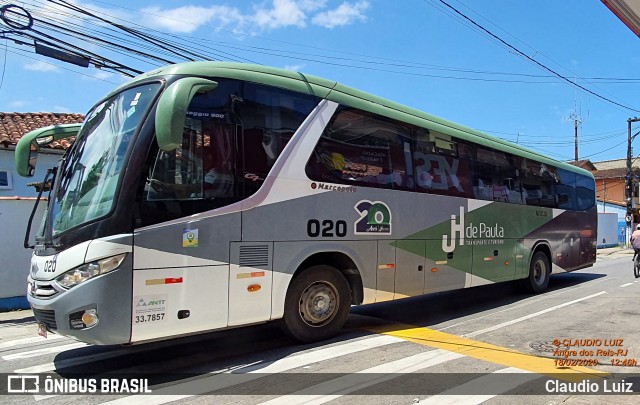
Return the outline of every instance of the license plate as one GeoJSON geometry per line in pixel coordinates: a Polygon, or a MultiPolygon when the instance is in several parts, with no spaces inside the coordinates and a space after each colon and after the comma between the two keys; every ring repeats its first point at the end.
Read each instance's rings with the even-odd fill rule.
{"type": "Polygon", "coordinates": [[[37,330],[38,335],[43,336],[41,337],[47,338],[47,330],[46,325],[42,323],[38,323],[38,332],[37,330]]]}

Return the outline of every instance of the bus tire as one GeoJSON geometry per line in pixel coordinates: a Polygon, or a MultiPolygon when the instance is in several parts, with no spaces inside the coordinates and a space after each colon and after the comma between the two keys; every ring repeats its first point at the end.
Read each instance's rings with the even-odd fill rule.
{"type": "Polygon", "coordinates": [[[285,333],[302,342],[314,342],[328,339],[336,335],[345,323],[350,310],[351,292],[348,282],[338,270],[330,266],[322,265],[317,265],[309,268],[293,278],[290,285],[285,299],[284,314],[280,324],[285,333]]]}
{"type": "Polygon", "coordinates": [[[545,253],[541,251],[537,251],[533,256],[530,265],[529,273],[527,278],[523,279],[523,285],[527,291],[537,294],[544,292],[548,287],[551,270],[549,259],[545,253]]]}

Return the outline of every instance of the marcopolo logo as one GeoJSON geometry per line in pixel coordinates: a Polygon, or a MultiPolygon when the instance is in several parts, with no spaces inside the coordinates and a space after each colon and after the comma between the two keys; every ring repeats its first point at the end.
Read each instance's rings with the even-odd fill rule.
{"type": "Polygon", "coordinates": [[[464,207],[460,206],[459,216],[451,215],[451,227],[450,236],[446,234],[442,235],[442,250],[447,253],[453,252],[456,247],[456,235],[460,246],[465,244],[465,237],[473,240],[473,244],[484,244],[485,241],[492,242],[491,244],[498,244],[502,242],[498,240],[491,240],[491,238],[504,238],[504,228],[497,224],[489,225],[483,222],[478,224],[470,223],[465,225],[465,216],[464,207]]]}
{"type": "Polygon", "coordinates": [[[379,201],[360,200],[354,207],[361,217],[354,222],[354,233],[361,235],[369,235],[373,234],[378,235],[391,235],[392,231],[392,219],[391,212],[386,203],[379,201]]]}

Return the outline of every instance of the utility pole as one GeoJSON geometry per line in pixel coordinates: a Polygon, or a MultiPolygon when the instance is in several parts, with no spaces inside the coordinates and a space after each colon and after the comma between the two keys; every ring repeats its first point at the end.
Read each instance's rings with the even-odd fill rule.
{"type": "Polygon", "coordinates": [[[578,160],[578,121],[577,117],[574,116],[574,151],[575,153],[574,158],[577,163],[578,160]]]}
{"type": "Polygon", "coordinates": [[[606,180],[604,179],[602,180],[603,188],[603,213],[606,213],[606,205],[607,197],[606,180]]]}
{"type": "Polygon", "coordinates": [[[632,233],[633,211],[634,206],[633,201],[633,186],[634,188],[632,172],[632,140],[631,129],[632,123],[640,121],[640,118],[630,118],[627,120],[628,124],[628,136],[627,159],[626,163],[627,169],[625,179],[625,188],[626,210],[626,214],[625,218],[627,227],[627,244],[632,233]]]}

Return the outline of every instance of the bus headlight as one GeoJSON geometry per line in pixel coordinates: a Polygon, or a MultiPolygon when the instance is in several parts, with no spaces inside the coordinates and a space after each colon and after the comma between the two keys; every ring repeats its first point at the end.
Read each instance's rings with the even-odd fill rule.
{"type": "Polygon", "coordinates": [[[107,273],[118,268],[126,256],[126,253],[95,261],[90,263],[84,264],[69,271],[56,278],[56,282],[61,286],[68,289],[88,280],[93,277],[107,273]]]}

